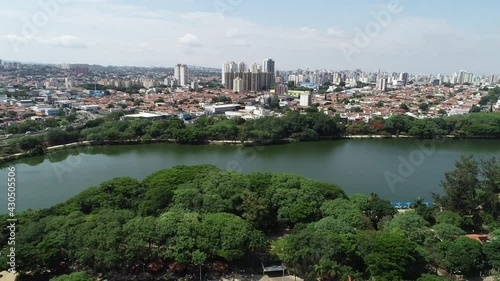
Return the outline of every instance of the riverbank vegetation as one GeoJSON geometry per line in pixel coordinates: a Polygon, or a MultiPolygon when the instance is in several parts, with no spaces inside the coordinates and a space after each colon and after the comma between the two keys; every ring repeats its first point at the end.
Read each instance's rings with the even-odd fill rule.
{"type": "MultiPolygon", "coordinates": [[[[374,194],[348,196],[336,184],[322,183],[291,174],[258,173],[242,174],[221,170],[211,165],[191,166],[180,166],[156,172],[142,181],[127,177],[114,179],[88,189],[64,203],[48,209],[24,211],[18,214],[18,232],[16,238],[16,258],[19,280],[46,280],[61,275],[57,280],[90,280],[87,275],[112,280],[172,280],[176,277],[190,275],[196,279],[227,274],[244,270],[248,273],[258,274],[262,273],[262,264],[284,264],[290,272],[308,280],[347,280],[348,274],[355,280],[448,280],[437,276],[436,272],[474,276],[492,269],[500,269],[500,166],[496,158],[480,161],[470,157],[463,157],[452,171],[446,173],[442,186],[445,193],[435,197],[435,205],[428,206],[420,199],[416,199],[414,209],[399,214],[390,203],[374,194]],[[482,243],[464,235],[468,233],[489,234],[491,242],[482,243]]],[[[8,237],[7,217],[3,215],[0,219],[0,248],[6,253],[8,237]]],[[[5,269],[8,264],[3,254],[0,258],[0,271],[5,269]]]]}
{"type": "Polygon", "coordinates": [[[120,120],[120,113],[113,113],[106,117],[89,121],[81,128],[68,127],[64,130],[57,128],[50,129],[46,134],[38,136],[24,136],[3,147],[3,156],[10,155],[17,153],[29,152],[33,155],[39,155],[46,148],[50,146],[86,141],[91,141],[96,144],[121,143],[133,141],[137,143],[148,143],[154,141],[172,141],[182,144],[203,144],[210,140],[232,141],[239,142],[250,141],[257,145],[263,145],[291,141],[314,141],[324,139],[339,139],[349,135],[407,136],[427,139],[444,137],[467,138],[500,138],[500,113],[477,113],[460,116],[447,117],[430,119],[417,119],[404,115],[397,115],[387,119],[377,118],[372,119],[368,122],[359,122],[349,123],[338,116],[330,116],[319,112],[314,107],[305,112],[289,111],[282,117],[266,117],[254,120],[234,119],[229,119],[224,116],[200,117],[192,124],[187,124],[182,120],[176,118],[165,120],[120,120]]]}

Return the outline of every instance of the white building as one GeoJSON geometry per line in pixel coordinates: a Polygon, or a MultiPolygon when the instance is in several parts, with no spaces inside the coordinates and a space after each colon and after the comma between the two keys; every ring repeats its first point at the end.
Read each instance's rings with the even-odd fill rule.
{"type": "Polygon", "coordinates": [[[241,93],[240,92],[242,91],[243,81],[240,77],[238,77],[233,80],[233,92],[241,93]]]}
{"type": "Polygon", "coordinates": [[[300,97],[300,106],[310,106],[312,102],[312,97],[310,93],[306,94],[301,94],[300,97]]]}
{"type": "Polygon", "coordinates": [[[195,91],[198,91],[199,85],[198,86],[198,81],[193,81],[191,83],[191,87],[189,87],[195,91]]]}
{"type": "Polygon", "coordinates": [[[189,78],[189,74],[187,65],[183,64],[177,64],[174,68],[174,77],[178,82],[179,86],[185,87],[184,86],[188,85],[189,78]]]}

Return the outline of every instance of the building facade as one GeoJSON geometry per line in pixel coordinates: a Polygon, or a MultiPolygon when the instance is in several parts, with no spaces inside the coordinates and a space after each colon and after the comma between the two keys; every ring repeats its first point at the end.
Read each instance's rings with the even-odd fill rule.
{"type": "Polygon", "coordinates": [[[183,64],[177,64],[174,68],[174,79],[177,81],[178,85],[183,87],[189,84],[189,73],[187,65],[183,64]]]}

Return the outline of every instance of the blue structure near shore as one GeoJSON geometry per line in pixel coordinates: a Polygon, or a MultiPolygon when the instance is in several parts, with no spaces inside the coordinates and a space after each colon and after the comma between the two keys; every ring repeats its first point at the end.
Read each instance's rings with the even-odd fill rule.
{"type": "MultiPolygon", "coordinates": [[[[399,209],[410,209],[414,207],[414,202],[391,202],[391,204],[394,208],[399,209]]],[[[426,206],[430,206],[434,204],[435,203],[431,202],[427,201],[429,202],[423,202],[426,206]]]]}

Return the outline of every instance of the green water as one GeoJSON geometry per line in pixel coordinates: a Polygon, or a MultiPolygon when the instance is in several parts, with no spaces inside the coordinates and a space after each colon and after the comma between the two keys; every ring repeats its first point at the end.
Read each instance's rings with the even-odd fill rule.
{"type": "MultiPolygon", "coordinates": [[[[453,169],[454,163],[462,155],[472,154],[480,158],[500,155],[500,140],[462,140],[430,141],[424,142],[425,149],[414,140],[343,140],[292,144],[254,148],[244,148],[228,146],[185,146],[170,144],[160,144],[129,146],[91,147],[55,152],[45,156],[25,159],[12,163],[17,169],[17,210],[44,208],[65,201],[88,187],[97,185],[104,181],[117,177],[130,176],[141,180],[155,171],[180,165],[212,164],[220,168],[249,173],[254,171],[295,173],[316,180],[335,183],[343,187],[347,194],[376,192],[383,198],[393,201],[408,201],[420,196],[430,201],[432,192],[442,193],[439,184],[445,172],[453,169]],[[407,161],[406,167],[401,165],[407,161]]],[[[2,169],[4,191],[0,199],[0,213],[7,213],[7,169],[2,169]]]]}

